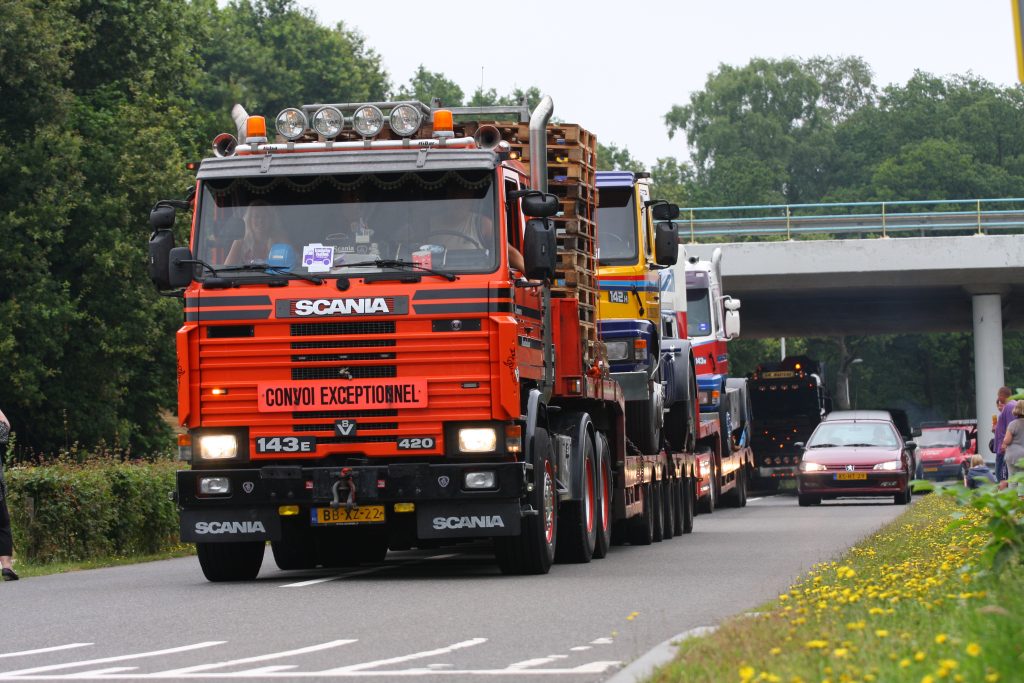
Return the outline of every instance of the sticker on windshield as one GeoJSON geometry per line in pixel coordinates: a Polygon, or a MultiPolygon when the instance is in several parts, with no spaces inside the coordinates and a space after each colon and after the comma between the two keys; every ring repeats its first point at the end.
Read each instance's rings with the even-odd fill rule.
{"type": "Polygon", "coordinates": [[[325,246],[320,243],[311,243],[303,247],[303,264],[311,273],[320,272],[329,272],[333,265],[334,261],[334,246],[325,246]]]}

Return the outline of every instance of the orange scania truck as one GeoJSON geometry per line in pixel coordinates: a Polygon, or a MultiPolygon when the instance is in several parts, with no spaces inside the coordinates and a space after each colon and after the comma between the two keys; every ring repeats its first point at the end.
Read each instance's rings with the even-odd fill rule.
{"type": "MultiPolygon", "coordinates": [[[[604,556],[613,542],[647,543],[691,530],[699,469],[691,452],[640,453],[626,440],[623,388],[610,377],[596,316],[596,186],[592,169],[595,144],[581,128],[551,125],[552,101],[546,97],[532,113],[525,107],[443,109],[418,102],[317,104],[285,109],[276,116],[276,138],[268,137],[266,121],[235,106],[236,133],[216,137],[213,156],[202,161],[188,199],[158,201],[150,215],[149,274],[160,290],[182,297],[185,319],[176,336],[180,457],[191,465],[176,476],[182,540],[195,543],[203,572],[210,581],[253,579],[260,570],[267,540],[281,570],[380,562],[388,551],[492,538],[498,565],[504,573],[546,573],[554,561],[583,562],[604,556]],[[174,244],[176,213],[191,214],[189,247],[174,244]]],[[[652,235],[659,265],[676,259],[675,224],[663,219],[652,235]]],[[[692,444],[718,443],[717,426],[694,417],[692,444]]]]}

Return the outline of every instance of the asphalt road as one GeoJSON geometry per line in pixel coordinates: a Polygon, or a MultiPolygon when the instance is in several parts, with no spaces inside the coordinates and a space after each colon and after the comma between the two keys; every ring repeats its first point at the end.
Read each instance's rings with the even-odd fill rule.
{"type": "Polygon", "coordinates": [[[279,571],[268,549],[258,581],[245,584],[207,584],[194,557],[0,583],[0,680],[222,679],[271,680],[400,679],[506,681],[549,678],[572,683],[605,680],[657,644],[691,628],[717,624],[726,617],[748,611],[787,588],[794,578],[817,562],[830,559],[899,514],[903,507],[867,499],[800,509],[793,495],[754,499],[747,508],[698,516],[693,534],[646,547],[615,547],[607,558],[584,565],[556,565],[547,576],[507,577],[500,575],[485,546],[469,545],[426,552],[390,553],[384,565],[348,571],[279,571]]]}

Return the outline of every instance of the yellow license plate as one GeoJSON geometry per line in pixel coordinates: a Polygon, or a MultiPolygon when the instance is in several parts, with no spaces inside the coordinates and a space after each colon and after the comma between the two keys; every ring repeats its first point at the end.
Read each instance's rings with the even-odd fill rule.
{"type": "Polygon", "coordinates": [[[370,523],[385,523],[384,505],[370,505],[355,508],[350,511],[343,507],[337,508],[311,508],[311,524],[316,525],[346,525],[370,523]]]}
{"type": "Polygon", "coordinates": [[[937,467],[926,467],[922,469],[925,472],[937,472],[939,468],[937,467]]]}
{"type": "Polygon", "coordinates": [[[844,472],[835,474],[836,480],[867,480],[867,474],[862,472],[844,472]]]}

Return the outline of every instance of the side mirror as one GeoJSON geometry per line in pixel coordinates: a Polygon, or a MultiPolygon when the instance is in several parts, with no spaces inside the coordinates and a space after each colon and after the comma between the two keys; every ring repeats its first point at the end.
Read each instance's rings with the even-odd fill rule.
{"type": "MultiPolygon", "coordinates": [[[[660,222],[655,224],[655,262],[659,265],[668,266],[676,265],[678,258],[679,247],[678,240],[678,230],[676,224],[669,222],[660,222]]],[[[655,210],[664,206],[659,204],[655,206],[655,210]]]]}
{"type": "Polygon", "coordinates": [[[723,304],[724,308],[728,311],[739,311],[741,307],[741,301],[730,296],[725,296],[723,299],[723,304]]]}
{"type": "Polygon", "coordinates": [[[527,216],[543,218],[556,215],[560,209],[560,202],[557,196],[550,194],[545,194],[538,191],[529,191],[522,195],[522,210],[527,216]]]}
{"type": "Polygon", "coordinates": [[[194,277],[194,269],[193,256],[189,247],[174,247],[169,253],[168,285],[167,289],[177,289],[185,287],[193,281],[194,277]]]}
{"type": "Polygon", "coordinates": [[[911,451],[915,451],[916,450],[918,446],[916,442],[912,441],[906,441],[905,444],[906,448],[911,451]]]}
{"type": "Polygon", "coordinates": [[[525,228],[523,255],[526,269],[525,276],[532,280],[548,280],[554,277],[556,265],[556,231],[553,225],[549,221],[536,219],[527,220],[525,228]]]}
{"type": "Polygon", "coordinates": [[[734,310],[727,310],[725,314],[724,327],[725,336],[729,339],[734,339],[740,336],[740,315],[738,311],[734,310]]]}
{"type": "Polygon", "coordinates": [[[151,209],[150,220],[150,224],[153,231],[169,230],[174,226],[176,210],[170,206],[160,204],[151,209]]]}
{"type": "Polygon", "coordinates": [[[678,218],[680,212],[678,205],[662,201],[652,204],[652,216],[655,221],[670,221],[678,218]]]}
{"type": "MultiPolygon", "coordinates": [[[[175,248],[175,241],[173,233],[168,229],[159,229],[152,234],[149,241],[148,275],[159,290],[165,290],[172,289],[169,279],[170,252],[175,248]]],[[[173,224],[174,211],[170,208],[171,221],[173,224]]],[[[157,210],[151,213],[151,222],[153,222],[153,216],[157,210]]]]}

